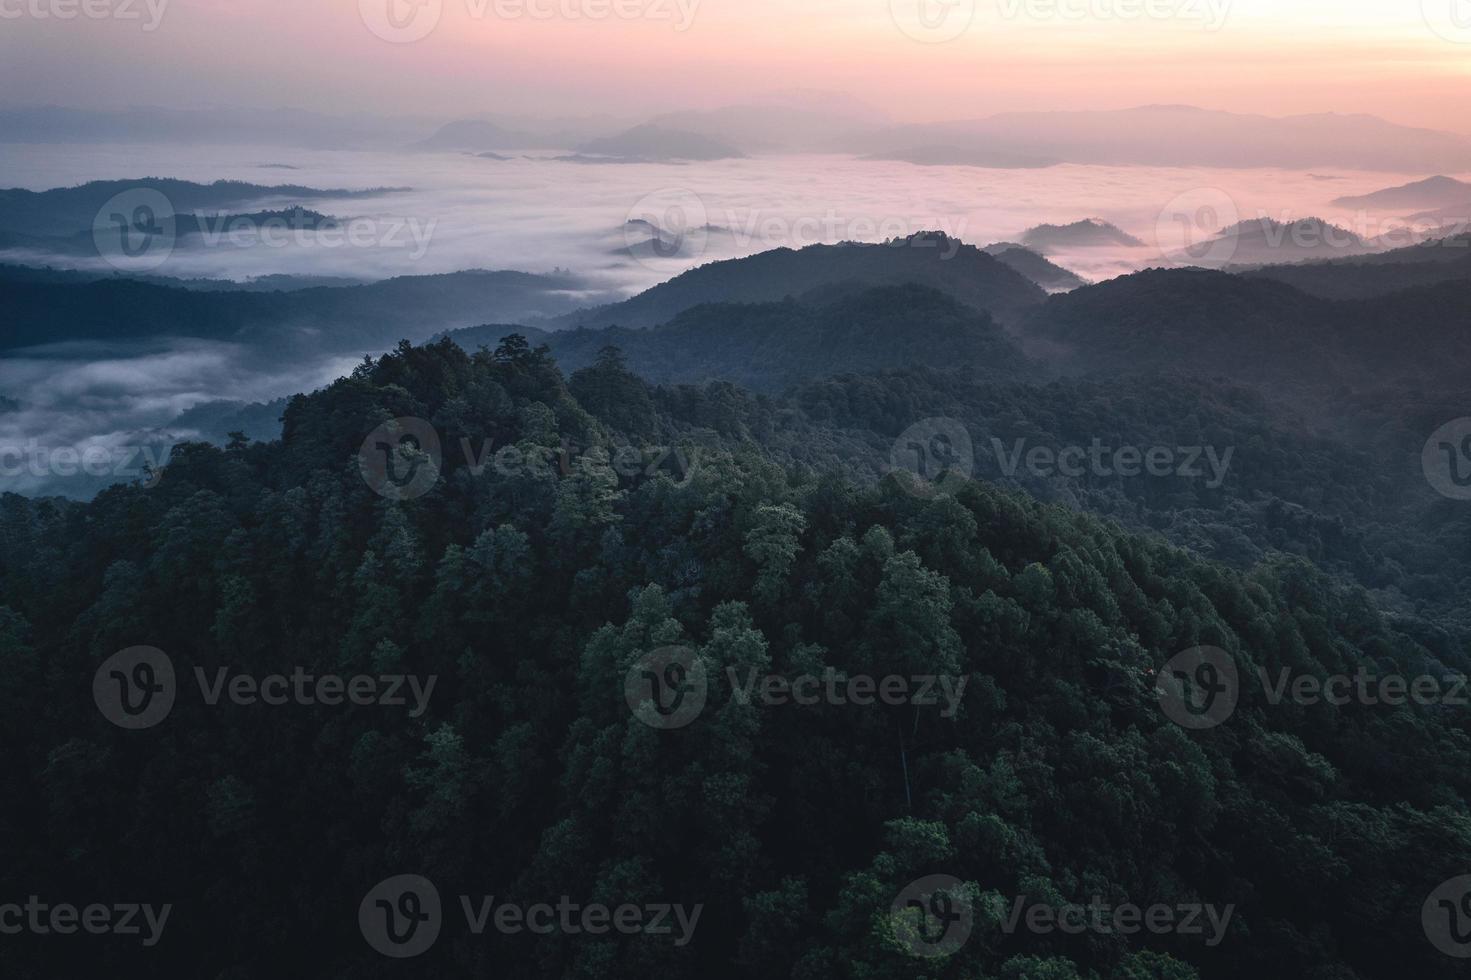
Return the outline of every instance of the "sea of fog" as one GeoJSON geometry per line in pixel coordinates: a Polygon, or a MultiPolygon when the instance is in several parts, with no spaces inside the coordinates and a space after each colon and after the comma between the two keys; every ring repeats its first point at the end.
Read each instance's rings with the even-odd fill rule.
{"type": "MultiPolygon", "coordinates": [[[[576,272],[601,286],[632,294],[699,264],[779,247],[841,241],[880,241],[925,230],[941,230],[976,245],[1016,239],[1032,225],[1101,217],[1146,243],[1141,247],[1075,249],[1051,254],[1052,259],[1093,281],[1164,263],[1164,256],[1235,219],[1324,217],[1371,236],[1382,230],[1328,202],[1425,176],[1329,170],[1317,172],[1078,166],[1025,170],[931,167],[830,156],[780,156],[691,164],[573,162],[534,150],[494,159],[455,153],[312,151],[281,148],[0,144],[0,186],[41,190],[103,179],[170,177],[206,183],[220,179],[332,189],[409,188],[380,196],[346,199],[292,198],[293,202],[351,222],[357,233],[330,246],[297,235],[273,242],[220,238],[177,246],[153,275],[244,279],[279,273],[369,279],[473,269],[576,272]],[[642,247],[656,224],[665,231],[661,248],[642,247]]],[[[161,340],[144,343],[53,345],[0,357],[0,424],[0,490],[88,496],[98,481],[57,473],[53,462],[34,463],[36,451],[105,447],[114,459],[138,446],[157,446],[199,435],[174,423],[182,411],[212,400],[265,401],[328,382],[350,363],[339,358],[284,367],[223,344],[161,340]],[[13,448],[22,447],[30,469],[15,472],[13,448]]],[[[86,262],[75,258],[0,252],[0,261],[76,267],[86,262]]]]}

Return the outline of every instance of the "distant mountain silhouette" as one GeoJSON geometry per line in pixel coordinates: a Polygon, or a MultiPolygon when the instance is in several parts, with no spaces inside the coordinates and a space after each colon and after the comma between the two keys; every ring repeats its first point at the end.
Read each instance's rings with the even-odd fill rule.
{"type": "Polygon", "coordinates": [[[517,272],[469,271],[443,275],[402,277],[362,285],[277,291],[188,289],[125,278],[39,278],[22,273],[11,276],[0,274],[0,308],[6,311],[6,329],[0,332],[0,350],[73,340],[110,340],[162,336],[199,338],[253,345],[288,357],[305,351],[355,354],[388,348],[402,339],[421,340],[439,331],[498,319],[520,321],[567,312],[590,283],[570,276],[541,276],[517,272]]]}
{"type": "Polygon", "coordinates": [[[986,246],[985,251],[1049,292],[1067,291],[1085,285],[1086,281],[1076,274],[1052,262],[1040,254],[1016,243],[1004,242],[986,246]]]}
{"type": "Polygon", "coordinates": [[[1398,125],[1369,115],[1314,114],[1283,117],[1238,114],[1184,106],[1158,105],[1111,111],[1011,112],[980,119],[870,129],[834,139],[832,149],[856,154],[901,157],[923,147],[953,148],[946,162],[959,163],[973,160],[982,167],[1002,153],[1079,164],[1223,167],[1339,167],[1402,172],[1471,171],[1471,137],[1398,125]]]}
{"type": "Polygon", "coordinates": [[[753,152],[807,152],[825,149],[833,141],[881,123],[884,117],[877,110],[849,99],[799,99],[783,103],[731,105],[709,110],[691,110],[668,113],[650,120],[656,126],[694,133],[753,152]]]}
{"type": "Polygon", "coordinates": [[[1221,231],[1211,239],[1170,257],[1186,265],[1207,255],[1219,256],[1233,266],[1244,267],[1363,255],[1376,251],[1376,246],[1352,231],[1315,217],[1283,222],[1267,217],[1242,221],[1221,231]],[[1223,245],[1229,247],[1229,251],[1221,251],[1223,245]]]}
{"type": "Polygon", "coordinates": [[[1471,282],[1471,233],[1370,255],[1286,265],[1272,265],[1246,274],[1253,278],[1264,278],[1286,283],[1312,295],[1332,299],[1364,299],[1444,282],[1471,282]]]}
{"type": "Polygon", "coordinates": [[[654,161],[675,160],[707,161],[744,157],[743,153],[731,146],[700,134],[653,125],[643,125],[613,136],[590,141],[578,147],[578,154],[654,161]]]}
{"type": "Polygon", "coordinates": [[[1042,169],[1059,165],[1062,161],[1055,158],[1017,150],[968,148],[956,145],[924,145],[866,154],[863,159],[871,161],[895,161],[911,163],[922,166],[967,166],[988,169],[1042,169]]]}
{"type": "Polygon", "coordinates": [[[1169,372],[1222,377],[1246,383],[1333,386],[1463,384],[1464,365],[1471,362],[1471,292],[1461,282],[1444,282],[1362,300],[1338,301],[1315,297],[1264,276],[1244,276],[1198,269],[1146,271],[1055,296],[1027,316],[1018,330],[1027,351],[1067,371],[1087,374],[1169,372]]]}
{"type": "Polygon", "coordinates": [[[363,190],[323,189],[294,185],[264,185],[222,180],[209,184],[166,178],[145,177],[127,180],[94,181],[82,185],[36,192],[22,189],[0,190],[0,231],[39,237],[68,237],[81,233],[90,234],[102,207],[117,195],[132,191],[149,190],[160,192],[179,215],[200,211],[220,211],[265,200],[299,198],[326,199],[350,199],[370,197],[401,190],[406,188],[378,188],[363,190]]]}
{"type": "Polygon", "coordinates": [[[489,151],[524,148],[535,144],[535,140],[525,134],[514,132],[487,121],[471,119],[454,121],[441,126],[434,135],[413,145],[414,149],[481,153],[489,151]]]}
{"type": "Polygon", "coordinates": [[[1446,176],[1437,176],[1423,180],[1362,195],[1336,198],[1332,203],[1342,208],[1363,208],[1394,209],[1408,212],[1466,205],[1471,201],[1471,184],[1446,176]]]}
{"type": "Polygon", "coordinates": [[[1143,247],[1145,243],[1112,224],[1097,218],[1089,218],[1063,226],[1048,224],[1038,225],[1025,232],[1021,239],[1023,245],[1044,254],[1051,250],[1092,247],[1143,247]]]}
{"type": "MultiPolygon", "coordinates": [[[[839,374],[922,366],[937,368],[967,367],[982,376],[1010,380],[1037,375],[1039,368],[1029,362],[989,316],[931,288],[907,285],[864,288],[828,304],[793,301],[751,304],[708,304],[687,310],[668,323],[652,329],[608,328],[565,331],[543,336],[565,374],[593,364],[602,349],[612,344],[622,350],[632,371],[656,383],[698,383],[715,379],[733,381],[764,392],[779,392],[802,381],[839,374]]],[[[480,346],[493,347],[516,327],[489,326],[451,332],[449,338],[472,352],[480,346]]]]}

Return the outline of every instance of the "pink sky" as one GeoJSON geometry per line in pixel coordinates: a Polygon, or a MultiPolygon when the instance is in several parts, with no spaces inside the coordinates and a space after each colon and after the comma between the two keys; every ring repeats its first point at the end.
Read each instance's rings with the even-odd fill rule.
{"type": "Polygon", "coordinates": [[[278,106],[446,117],[480,112],[643,115],[668,109],[736,103],[778,89],[806,88],[849,93],[902,120],[965,119],[1013,109],[1108,108],[1167,102],[1276,115],[1315,111],[1366,112],[1406,123],[1471,133],[1471,0],[974,0],[936,0],[0,0],[0,88],[6,101],[92,107],[136,104],[278,106]],[[441,3],[433,31],[412,43],[392,43],[370,32],[359,4],[441,3]],[[80,3],[127,4],[136,17],[58,19],[55,12],[80,3]],[[928,30],[913,11],[920,2],[957,4],[946,19],[937,5],[928,30]],[[1157,16],[1121,17],[1121,13],[1145,7],[1157,16]],[[915,37],[957,34],[940,44],[915,37]]]}

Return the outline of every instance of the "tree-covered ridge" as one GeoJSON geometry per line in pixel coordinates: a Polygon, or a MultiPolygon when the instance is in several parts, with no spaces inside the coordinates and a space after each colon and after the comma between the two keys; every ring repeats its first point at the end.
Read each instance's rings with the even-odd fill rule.
{"type": "Polygon", "coordinates": [[[1009,322],[1047,297],[1042,288],[985,251],[939,232],[923,232],[877,244],[854,242],[810,245],[799,249],[778,248],[742,258],[706,263],[625,301],[571,313],[551,321],[556,328],[620,326],[640,329],[662,324],[697,305],[721,303],[768,303],[837,287],[917,284],[944,292],[973,308],[986,311],[1002,322],[1009,322]]]}
{"type": "MultiPolygon", "coordinates": [[[[1226,725],[1191,733],[1169,722],[1155,702],[1154,672],[1189,646],[1221,646],[1241,665],[1321,676],[1370,667],[1412,675],[1467,670],[1466,642],[1415,620],[1390,618],[1304,561],[1280,558],[1241,573],[1094,517],[976,482],[928,500],[892,477],[868,488],[772,460],[754,440],[702,441],[685,417],[751,398],[727,385],[628,394],[628,374],[612,357],[565,382],[548,355],[514,340],[472,356],[449,344],[400,350],[289,406],[280,443],[186,448],[154,487],[115,487],[88,504],[0,499],[0,635],[6,752],[0,864],[8,892],[77,886],[177,903],[175,932],[155,950],[108,949],[118,973],[140,964],[161,975],[375,977],[403,972],[363,944],[354,915],[364,891],[388,874],[423,873],[447,896],[704,903],[695,940],[682,948],[656,936],[471,936],[450,928],[413,968],[438,976],[722,976],[1007,978],[1011,980],[1458,976],[1460,966],[1427,943],[1419,915],[1432,888],[1471,869],[1468,736],[1464,708],[1274,706],[1250,683],[1226,725]],[[375,708],[211,708],[182,696],[165,724],[127,733],[104,721],[85,695],[102,660],[134,643],[165,649],[179,668],[438,674],[437,694],[422,717],[375,708]],[[917,707],[767,707],[733,698],[726,668],[795,675],[829,667],[855,674],[953,673],[970,681],[956,717],[917,707]],[[1236,909],[1218,946],[1187,936],[1004,933],[995,917],[1017,895],[1039,902],[1211,903],[1236,909]],[[910,881],[939,872],[972,884],[979,897],[975,931],[954,956],[925,962],[906,955],[888,908],[910,881]],[[396,503],[373,492],[360,471],[358,450],[373,427],[399,416],[428,420],[445,446],[441,477],[424,497],[396,503]],[[657,732],[629,713],[623,678],[647,652],[686,645],[709,669],[708,707],[687,729],[657,732]],[[611,462],[626,445],[681,448],[629,476],[611,462]],[[461,440],[549,465],[473,466],[461,440]]],[[[72,975],[95,966],[103,946],[2,944],[6,976],[72,975]]]]}
{"type": "Polygon", "coordinates": [[[1283,282],[1198,269],[1149,270],[1052,297],[1027,315],[1016,333],[1046,352],[1055,369],[1101,375],[1147,371],[1172,371],[1224,376],[1243,383],[1337,388],[1398,387],[1465,388],[1463,366],[1471,356],[1471,302],[1463,281],[1441,281],[1386,295],[1341,300],[1319,299],[1283,282]]]}
{"type": "MultiPolygon", "coordinates": [[[[915,285],[869,288],[844,283],[825,296],[757,304],[710,304],[689,309],[667,323],[650,329],[609,328],[569,330],[540,335],[564,371],[570,373],[593,364],[599,352],[610,345],[620,348],[632,372],[656,384],[726,381],[763,392],[779,393],[798,383],[841,373],[877,371],[901,366],[958,367],[988,378],[1014,379],[1040,375],[1041,367],[1029,361],[990,317],[938,291],[915,285]]],[[[468,350],[495,345],[508,331],[503,327],[487,326],[455,331],[447,335],[468,350]]]]}

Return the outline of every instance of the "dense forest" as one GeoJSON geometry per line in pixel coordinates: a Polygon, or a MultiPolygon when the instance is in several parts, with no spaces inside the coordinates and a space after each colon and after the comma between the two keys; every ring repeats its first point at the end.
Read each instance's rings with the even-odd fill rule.
{"type": "Polygon", "coordinates": [[[1373,445],[1418,462],[1423,418],[1368,391],[1344,396],[1345,427],[1375,417],[1375,443],[1318,438],[1255,390],[1146,377],[1000,383],[928,366],[804,380],[780,394],[756,394],[727,381],[651,385],[613,348],[564,376],[550,352],[513,335],[490,349],[408,345],[287,406],[279,441],[180,446],[159,479],[109,489],[90,502],[0,497],[0,683],[5,741],[0,869],[5,894],[66,901],[88,893],[172,906],[167,943],[113,935],[60,945],[34,934],[0,940],[3,976],[29,979],[96,972],[225,978],[443,976],[699,976],[1097,980],[1452,978],[1465,968],[1427,939],[1422,913],[1441,884],[1471,871],[1471,733],[1464,705],[1275,702],[1256,675],[1463,675],[1471,666],[1465,612],[1468,517],[1371,454],[1373,445]],[[997,474],[977,453],[977,477],[927,483],[885,461],[916,421],[935,415],[961,420],[974,439],[1236,446],[1222,482],[997,474]],[[460,906],[493,894],[498,902],[700,907],[688,935],[473,932],[460,906]],[[420,705],[210,703],[193,679],[230,674],[436,679],[420,705]],[[825,675],[939,677],[965,681],[957,702],[769,704],[742,695],[741,677],[825,675]],[[407,965],[364,943],[358,914],[380,881],[409,873],[430,880],[444,903],[438,941],[407,965]],[[164,652],[179,683],[168,717],[137,731],[109,721],[94,685],[110,657],[142,645],[164,652]],[[1177,655],[1203,646],[1223,650],[1244,677],[1232,716],[1198,731],[1172,721],[1158,691],[1177,655]],[[1065,930],[1009,925],[1016,903],[1226,909],[1221,932],[1065,930]],[[679,728],[656,728],[628,692],[655,654],[674,649],[705,682],[703,709],[679,728]],[[430,476],[404,495],[376,480],[374,434],[396,419],[423,419],[410,471],[430,476]],[[920,885],[942,875],[964,927],[920,885]],[[948,955],[925,957],[937,935],[906,901],[941,920],[948,955]]]}

